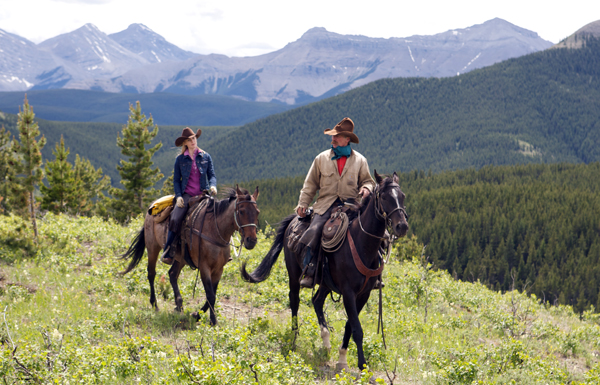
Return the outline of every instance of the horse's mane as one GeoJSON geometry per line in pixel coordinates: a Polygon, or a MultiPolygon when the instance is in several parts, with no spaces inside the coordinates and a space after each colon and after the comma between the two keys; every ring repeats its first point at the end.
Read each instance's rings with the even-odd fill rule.
{"type": "MultiPolygon", "coordinates": [[[[235,201],[237,197],[237,193],[235,189],[229,187],[225,187],[222,194],[223,199],[215,201],[215,210],[216,216],[218,216],[225,212],[233,201],[235,201]]],[[[240,188],[240,191],[243,193],[244,197],[242,200],[251,200],[250,194],[247,189],[240,188]]]]}

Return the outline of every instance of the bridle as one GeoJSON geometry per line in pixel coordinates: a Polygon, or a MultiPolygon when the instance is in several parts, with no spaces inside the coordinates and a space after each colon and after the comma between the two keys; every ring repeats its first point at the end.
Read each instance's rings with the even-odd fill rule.
{"type": "Polygon", "coordinates": [[[238,228],[238,230],[239,231],[243,239],[244,234],[243,233],[243,229],[246,227],[253,227],[258,228],[258,225],[254,223],[244,224],[246,225],[240,225],[238,220],[239,214],[239,206],[242,204],[252,204],[256,206],[257,202],[250,200],[252,201],[238,201],[236,198],[234,213],[234,217],[235,223],[238,228]]]}
{"type": "MultiPolygon", "coordinates": [[[[377,219],[386,223],[386,227],[387,231],[390,235],[389,236],[385,235],[381,237],[374,235],[366,231],[363,226],[360,218],[360,210],[358,214],[358,219],[361,230],[366,234],[370,236],[381,240],[392,241],[391,238],[395,238],[393,235],[391,215],[397,211],[400,211],[404,216],[407,221],[409,217],[407,213],[405,208],[398,203],[397,207],[396,207],[388,213],[387,213],[383,207],[382,200],[380,193],[380,188],[379,184],[377,184],[373,193],[374,197],[375,215],[377,219]]],[[[390,187],[396,187],[400,188],[399,184],[393,183],[389,184],[390,187]]]]}
{"type": "MultiPolygon", "coordinates": [[[[239,215],[239,205],[244,204],[244,203],[257,205],[257,202],[253,201],[239,201],[238,199],[239,195],[236,195],[236,198],[234,210],[234,217],[235,225],[237,226],[237,230],[240,234],[242,239],[239,246],[240,250],[243,245],[243,240],[244,236],[243,232],[243,228],[252,226],[258,229],[258,225],[254,223],[244,224],[246,225],[240,225],[238,219],[239,215]]],[[[217,221],[216,214],[214,214],[215,225],[217,230],[217,233],[223,242],[225,246],[229,246],[231,242],[224,240],[220,232],[217,221]]],[[[211,199],[215,199],[212,196],[211,199]]],[[[235,245],[232,246],[236,247],[235,245]]]]}

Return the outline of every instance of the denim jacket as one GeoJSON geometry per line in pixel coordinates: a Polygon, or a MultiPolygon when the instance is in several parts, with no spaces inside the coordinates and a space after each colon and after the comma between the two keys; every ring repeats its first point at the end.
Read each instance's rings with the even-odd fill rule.
{"type": "MultiPolygon", "coordinates": [[[[180,154],[176,159],[174,169],[174,186],[175,198],[182,196],[186,189],[192,166],[192,158],[188,155],[180,154]]],[[[201,190],[205,190],[212,186],[216,187],[217,183],[212,160],[210,155],[207,152],[200,150],[195,159],[196,165],[200,173],[200,184],[201,190]],[[208,186],[207,183],[207,176],[208,178],[208,186]]]]}

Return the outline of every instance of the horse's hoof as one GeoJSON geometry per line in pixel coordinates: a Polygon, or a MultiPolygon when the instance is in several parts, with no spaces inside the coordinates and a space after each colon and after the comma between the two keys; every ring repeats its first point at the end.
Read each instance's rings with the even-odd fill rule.
{"type": "Polygon", "coordinates": [[[183,311],[182,307],[178,307],[174,308],[174,311],[180,313],[183,311]]]}
{"type": "Polygon", "coordinates": [[[348,373],[350,370],[349,366],[345,363],[339,363],[339,361],[336,365],[336,372],[340,372],[345,369],[348,373]]]}
{"type": "Polygon", "coordinates": [[[191,314],[192,318],[194,318],[197,323],[200,319],[200,314],[198,312],[194,312],[192,313],[191,314]]]}

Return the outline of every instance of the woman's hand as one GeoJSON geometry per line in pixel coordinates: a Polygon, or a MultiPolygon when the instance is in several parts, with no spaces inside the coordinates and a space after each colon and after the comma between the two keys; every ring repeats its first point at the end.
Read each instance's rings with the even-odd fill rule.
{"type": "Polygon", "coordinates": [[[184,201],[182,197],[178,197],[176,201],[176,205],[180,208],[183,208],[184,206],[184,201]]]}
{"type": "Polygon", "coordinates": [[[210,192],[212,196],[213,194],[213,196],[217,194],[217,188],[214,186],[210,186],[210,192]]]}

